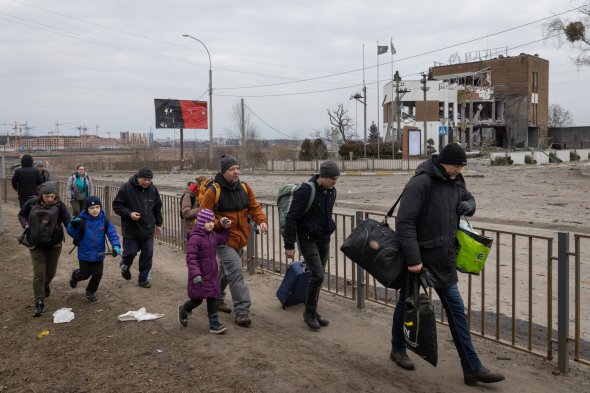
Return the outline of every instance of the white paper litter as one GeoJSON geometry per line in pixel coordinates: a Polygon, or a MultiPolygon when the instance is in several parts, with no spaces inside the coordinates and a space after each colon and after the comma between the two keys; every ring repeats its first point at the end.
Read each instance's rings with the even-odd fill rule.
{"type": "Polygon", "coordinates": [[[148,320],[152,320],[160,318],[164,316],[164,314],[160,314],[148,313],[144,307],[143,307],[136,311],[129,311],[126,313],[118,316],[119,321],[137,321],[139,322],[148,320]]]}
{"type": "Polygon", "coordinates": [[[72,308],[60,308],[53,313],[53,318],[54,316],[53,322],[57,324],[58,323],[67,323],[71,321],[75,318],[75,314],[72,312],[72,308]]]}

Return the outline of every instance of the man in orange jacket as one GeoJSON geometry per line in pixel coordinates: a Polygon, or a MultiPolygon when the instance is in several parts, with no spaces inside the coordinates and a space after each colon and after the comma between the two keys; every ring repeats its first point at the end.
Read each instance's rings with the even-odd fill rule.
{"type": "Polygon", "coordinates": [[[250,294],[244,278],[242,263],[243,248],[247,245],[250,232],[248,217],[260,226],[260,231],[265,234],[268,229],[267,219],[250,186],[240,180],[240,166],[237,158],[224,154],[220,159],[220,171],[215,177],[214,181],[215,185],[208,188],[204,195],[200,208],[215,211],[215,230],[221,230],[220,219],[226,217],[231,220],[232,224],[228,242],[224,245],[217,247],[217,254],[221,264],[219,271],[219,277],[222,294],[217,303],[217,310],[230,313],[232,309],[224,303],[225,289],[229,284],[235,315],[235,321],[238,326],[248,327],[252,324],[249,315],[251,301],[250,294]]]}

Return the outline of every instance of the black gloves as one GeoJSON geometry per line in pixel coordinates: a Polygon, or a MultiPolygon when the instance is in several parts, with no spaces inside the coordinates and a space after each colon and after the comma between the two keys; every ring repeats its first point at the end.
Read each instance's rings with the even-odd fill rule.
{"type": "Polygon", "coordinates": [[[459,215],[472,216],[475,212],[475,206],[471,203],[467,201],[463,201],[458,204],[457,208],[457,212],[459,215]]]}

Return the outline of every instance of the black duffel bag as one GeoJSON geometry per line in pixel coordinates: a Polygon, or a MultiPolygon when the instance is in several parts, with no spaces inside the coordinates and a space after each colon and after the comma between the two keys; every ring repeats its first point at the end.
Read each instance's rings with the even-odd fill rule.
{"type": "Polygon", "coordinates": [[[437,332],[436,331],[436,319],[434,307],[427,293],[427,284],[423,273],[417,274],[413,273],[408,275],[405,292],[406,296],[404,307],[404,322],[403,329],[406,347],[434,366],[436,367],[438,359],[437,332]],[[424,288],[424,293],[420,293],[420,287],[424,288]]]}
{"type": "Polygon", "coordinates": [[[359,222],[352,232],[344,241],[340,249],[344,254],[347,257],[364,269],[383,285],[388,288],[399,289],[404,285],[407,268],[403,262],[400,250],[398,237],[395,231],[390,228],[387,222],[387,217],[391,217],[395,208],[401,199],[401,195],[389,211],[384,221],[380,222],[369,218],[359,222]]]}

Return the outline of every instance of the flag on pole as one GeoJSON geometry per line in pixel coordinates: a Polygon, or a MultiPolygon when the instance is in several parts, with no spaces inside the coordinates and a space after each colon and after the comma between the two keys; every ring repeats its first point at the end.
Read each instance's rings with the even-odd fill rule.
{"type": "Polygon", "coordinates": [[[392,41],[391,39],[390,43],[391,53],[392,55],[397,53],[396,52],[396,51],[392,41]]]}
{"type": "Polygon", "coordinates": [[[385,46],[378,45],[377,48],[377,55],[381,55],[382,54],[387,53],[388,49],[388,48],[385,44],[385,46]]]}

